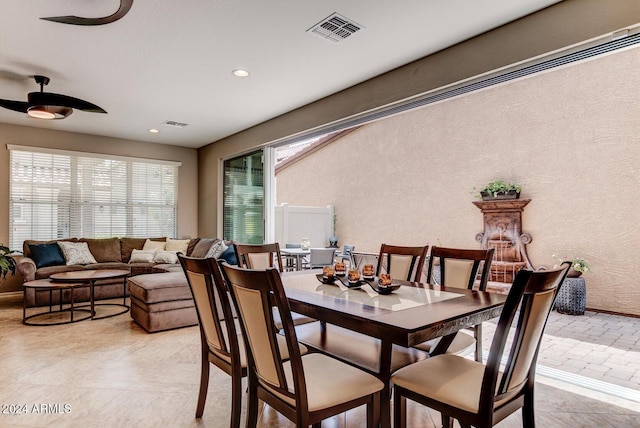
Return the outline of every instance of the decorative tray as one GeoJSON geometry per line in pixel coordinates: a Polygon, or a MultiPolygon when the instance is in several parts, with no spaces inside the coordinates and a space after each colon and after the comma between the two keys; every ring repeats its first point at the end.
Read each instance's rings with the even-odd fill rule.
{"type": "Polygon", "coordinates": [[[374,281],[368,281],[368,283],[372,288],[372,289],[380,294],[385,295],[390,294],[394,291],[400,288],[401,284],[393,283],[390,285],[385,287],[381,287],[378,283],[378,279],[374,281]]]}
{"type": "Polygon", "coordinates": [[[336,276],[328,277],[326,277],[322,274],[316,274],[317,279],[324,284],[334,284],[335,280],[338,279],[336,276]]]}

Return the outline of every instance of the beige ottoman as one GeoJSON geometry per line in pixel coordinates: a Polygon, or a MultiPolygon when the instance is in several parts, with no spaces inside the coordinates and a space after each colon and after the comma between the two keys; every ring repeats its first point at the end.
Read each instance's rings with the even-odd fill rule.
{"type": "Polygon", "coordinates": [[[128,278],[127,284],[131,300],[131,318],[149,333],[184,327],[198,325],[198,320],[191,292],[183,271],[177,272],[159,273],[139,275],[128,278]]]}

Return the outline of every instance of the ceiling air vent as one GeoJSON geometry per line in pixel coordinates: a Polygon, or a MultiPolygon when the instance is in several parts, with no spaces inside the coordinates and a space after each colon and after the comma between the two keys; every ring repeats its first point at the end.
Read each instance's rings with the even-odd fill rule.
{"type": "Polygon", "coordinates": [[[189,125],[188,124],[175,121],[171,121],[167,120],[162,123],[162,127],[163,126],[178,128],[184,128],[189,125]]]}
{"type": "Polygon", "coordinates": [[[365,28],[360,25],[336,13],[334,13],[307,30],[308,33],[314,34],[324,39],[337,43],[342,41],[358,31],[365,28]]]}

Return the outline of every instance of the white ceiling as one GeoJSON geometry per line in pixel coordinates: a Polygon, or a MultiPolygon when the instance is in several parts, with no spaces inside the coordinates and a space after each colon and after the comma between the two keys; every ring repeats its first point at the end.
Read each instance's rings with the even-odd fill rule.
{"type": "Polygon", "coordinates": [[[45,91],[68,95],[94,103],[108,111],[107,115],[77,111],[64,120],[48,121],[30,118],[24,114],[0,108],[0,122],[189,147],[200,147],[336,92],[558,2],[554,0],[406,0],[399,2],[384,0],[289,0],[267,1],[243,0],[135,0],[128,14],[114,23],[98,26],[77,26],[44,21],[41,17],[72,15],[84,17],[100,17],[115,13],[120,0],[0,0],[0,98],[26,102],[27,93],[39,90],[31,76],[42,73],[52,79],[45,91]],[[335,11],[365,28],[337,44],[310,34],[305,31],[335,11]],[[230,72],[238,67],[251,71],[251,77],[240,79],[230,72]],[[166,120],[188,123],[183,129],[160,126],[166,120]],[[160,134],[149,134],[149,128],[159,128],[160,134]]]}

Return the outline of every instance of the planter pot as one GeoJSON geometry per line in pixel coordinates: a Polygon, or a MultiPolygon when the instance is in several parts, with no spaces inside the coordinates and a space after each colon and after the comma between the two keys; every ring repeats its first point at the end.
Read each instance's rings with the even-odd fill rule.
{"type": "Polygon", "coordinates": [[[488,193],[484,191],[480,192],[483,201],[484,200],[496,200],[515,199],[519,199],[520,195],[520,193],[514,190],[511,190],[506,193],[499,193],[494,196],[492,193],[488,193]]]}
{"type": "Polygon", "coordinates": [[[567,274],[567,277],[570,278],[577,278],[581,276],[582,274],[582,272],[580,272],[574,269],[570,269],[567,274]]]}

